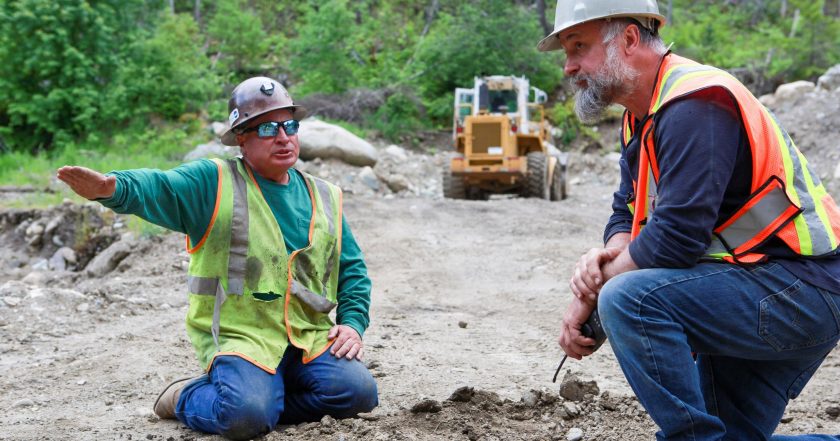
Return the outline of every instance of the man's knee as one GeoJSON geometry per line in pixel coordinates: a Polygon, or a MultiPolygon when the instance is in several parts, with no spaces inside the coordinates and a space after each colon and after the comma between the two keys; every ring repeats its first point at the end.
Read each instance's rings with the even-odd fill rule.
{"type": "Polygon", "coordinates": [[[224,437],[233,440],[244,440],[253,438],[273,430],[280,414],[273,403],[259,396],[243,397],[239,403],[224,403],[220,404],[219,423],[222,428],[221,433],[224,437]]]}
{"type": "Polygon", "coordinates": [[[340,381],[323,383],[315,393],[322,403],[328,414],[341,418],[354,416],[359,413],[372,411],[378,404],[378,389],[375,380],[362,363],[358,362],[348,363],[349,368],[345,370],[345,374],[340,381]]]}
{"type": "Polygon", "coordinates": [[[599,294],[598,301],[598,312],[603,325],[606,328],[620,326],[620,322],[627,317],[636,294],[633,290],[632,276],[628,273],[624,273],[609,280],[602,288],[599,294]]]}

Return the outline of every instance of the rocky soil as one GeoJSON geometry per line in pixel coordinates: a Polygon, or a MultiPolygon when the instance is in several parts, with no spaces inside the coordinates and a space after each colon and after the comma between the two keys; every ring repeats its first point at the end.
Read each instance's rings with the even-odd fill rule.
{"type": "MultiPolygon", "coordinates": [[[[561,354],[555,343],[560,315],[570,296],[565,282],[578,255],[598,244],[609,205],[609,185],[581,179],[564,202],[502,198],[484,202],[442,200],[438,197],[347,195],[346,214],[365,253],[374,285],[371,328],[366,332],[367,364],[379,383],[381,406],[360,418],[287,426],[263,437],[267,440],[651,440],[655,429],[627,386],[608,345],[586,361],[568,361],[557,385],[550,381],[561,354]]],[[[220,438],[191,432],[174,421],[159,421],[151,412],[151,403],[170,379],[198,372],[183,326],[187,300],[183,289],[187,259],[181,235],[141,237],[126,231],[126,219],[90,205],[67,204],[44,210],[5,210],[0,217],[0,391],[0,439],[19,440],[112,439],[207,440],[220,438]]],[[[835,350],[799,399],[793,402],[779,431],[786,433],[819,432],[840,433],[840,385],[840,354],[835,350]]]]}

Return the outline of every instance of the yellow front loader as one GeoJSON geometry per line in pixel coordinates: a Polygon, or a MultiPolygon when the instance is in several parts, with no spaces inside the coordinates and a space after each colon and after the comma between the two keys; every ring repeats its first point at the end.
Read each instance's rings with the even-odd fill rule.
{"type": "Polygon", "coordinates": [[[527,78],[511,76],[475,77],[473,89],[456,88],[453,128],[453,140],[458,153],[443,170],[443,192],[445,197],[455,199],[488,199],[491,194],[517,194],[522,196],[556,200],[566,199],[566,156],[550,144],[550,127],[544,116],[543,104],[548,96],[541,90],[530,86],[527,78]]]}

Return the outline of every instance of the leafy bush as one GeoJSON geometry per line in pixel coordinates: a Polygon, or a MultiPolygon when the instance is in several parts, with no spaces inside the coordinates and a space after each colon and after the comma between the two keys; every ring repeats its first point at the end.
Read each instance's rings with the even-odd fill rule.
{"type": "Polygon", "coordinates": [[[355,83],[351,62],[349,45],[353,32],[354,17],[347,5],[347,0],[328,0],[319,6],[311,9],[303,18],[304,24],[299,27],[299,35],[291,44],[293,55],[291,66],[299,81],[294,91],[301,96],[316,92],[331,94],[344,92],[355,83]]]}
{"type": "Polygon", "coordinates": [[[423,128],[421,121],[420,103],[416,98],[403,91],[398,91],[389,96],[386,100],[385,104],[372,115],[369,124],[372,128],[380,132],[383,137],[393,142],[396,142],[406,135],[423,128]]]}
{"type": "MultiPolygon", "coordinates": [[[[455,88],[473,85],[473,76],[492,75],[515,75],[528,77],[533,86],[552,91],[562,77],[562,69],[558,66],[559,56],[557,52],[539,53],[535,47],[544,33],[530,11],[503,0],[479,0],[474,2],[460,2],[455,14],[443,14],[434,26],[434,31],[428,35],[418,48],[416,68],[417,84],[433,115],[437,118],[441,117],[439,111],[446,108],[446,115],[451,116],[452,95],[455,88]],[[442,107],[441,97],[447,97],[448,105],[442,107]]],[[[440,122],[448,125],[449,118],[444,118],[440,122]]]]}
{"type": "Polygon", "coordinates": [[[154,34],[149,39],[138,39],[129,48],[126,59],[131,61],[122,64],[117,71],[115,84],[108,93],[109,101],[107,112],[113,121],[122,121],[137,117],[145,117],[153,113],[169,120],[176,119],[186,112],[200,112],[207,101],[218,93],[219,86],[209,68],[209,62],[201,50],[201,39],[198,28],[192,17],[185,14],[173,14],[165,13],[154,34]]]}
{"type": "Polygon", "coordinates": [[[211,43],[209,50],[211,55],[218,64],[215,68],[221,72],[230,74],[234,83],[244,80],[247,73],[260,72],[260,66],[264,63],[270,47],[273,42],[263,29],[261,19],[252,12],[244,0],[218,0],[217,10],[208,24],[207,33],[211,43]]]}
{"type": "Polygon", "coordinates": [[[0,127],[0,135],[16,150],[38,151],[51,148],[55,142],[69,141],[98,127],[104,114],[102,92],[107,89],[118,67],[120,49],[131,36],[127,23],[132,22],[140,0],[107,0],[92,2],[73,0],[22,0],[0,2],[0,127]]]}

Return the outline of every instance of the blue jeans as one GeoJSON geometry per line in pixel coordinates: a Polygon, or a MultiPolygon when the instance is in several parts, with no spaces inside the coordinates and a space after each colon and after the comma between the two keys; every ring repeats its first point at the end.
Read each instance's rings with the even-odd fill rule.
{"type": "Polygon", "coordinates": [[[237,356],[217,356],[209,373],[188,385],[183,389],[176,408],[176,417],[187,426],[195,430],[222,435],[230,439],[249,439],[273,430],[277,424],[293,424],[309,421],[317,421],[327,414],[337,418],[345,418],[370,411],[378,405],[378,393],[375,381],[365,366],[357,360],[338,359],[327,351],[308,363],[303,365],[301,350],[290,346],[273,375],[237,356]]]}
{"type": "Polygon", "coordinates": [[[628,382],[660,430],[656,435],[658,440],[724,440],[741,441],[756,440],[793,441],[840,440],[840,436],[813,435],[793,436],[772,436],[789,400],[796,398],[826,356],[836,346],[840,332],[840,293],[831,293],[803,282],[779,265],[773,262],[747,268],[726,264],[706,263],[687,269],[647,269],[628,272],[611,279],[601,290],[598,309],[612,348],[628,382]]]}

